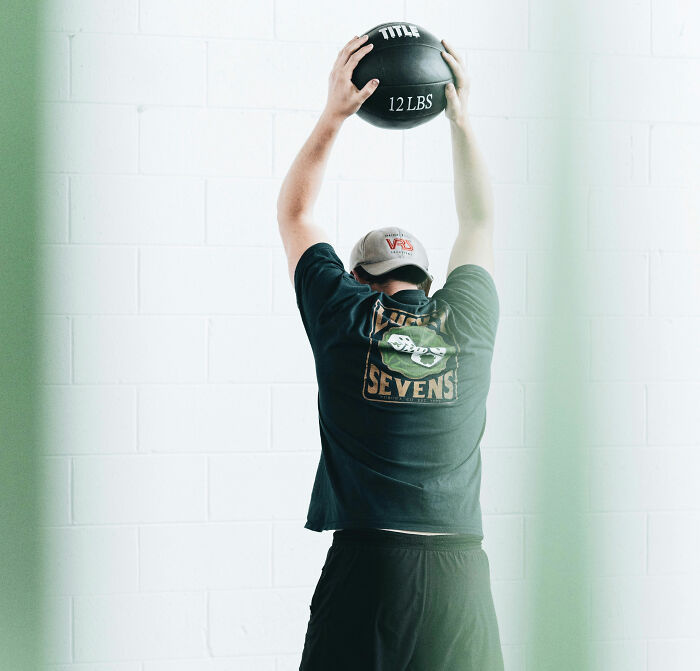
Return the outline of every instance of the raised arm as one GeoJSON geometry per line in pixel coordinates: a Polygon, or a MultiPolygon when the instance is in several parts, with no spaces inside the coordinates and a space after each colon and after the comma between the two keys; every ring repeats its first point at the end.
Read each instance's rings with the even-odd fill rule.
{"type": "Polygon", "coordinates": [[[355,113],[360,106],[377,89],[378,79],[371,80],[359,91],[351,81],[353,70],[361,58],[372,49],[372,43],[363,47],[368,35],[351,39],[340,51],[329,76],[327,103],[316,125],[293,162],[282,184],[277,201],[277,217],[279,230],[288,261],[288,273],[293,284],[296,265],[300,257],[308,247],[317,242],[331,242],[324,229],[312,221],[312,211],[321,187],[327,161],[333,144],[345,119],[355,113]]]}
{"type": "Polygon", "coordinates": [[[463,62],[459,55],[444,39],[445,52],[441,53],[452,69],[457,85],[448,84],[446,88],[447,106],[445,113],[450,122],[451,131],[455,197],[459,226],[458,234],[449,259],[447,274],[460,265],[469,263],[482,266],[494,276],[495,270],[493,246],[494,209],[492,188],[484,159],[476,143],[474,132],[467,113],[467,102],[469,91],[469,82],[463,62]]]}

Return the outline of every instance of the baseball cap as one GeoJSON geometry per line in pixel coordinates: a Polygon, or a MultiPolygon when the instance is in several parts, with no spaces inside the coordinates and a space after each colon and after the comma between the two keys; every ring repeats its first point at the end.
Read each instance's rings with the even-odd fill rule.
{"type": "Polygon", "coordinates": [[[413,265],[424,271],[432,282],[433,278],[428,269],[428,256],[424,247],[416,237],[403,228],[394,226],[389,226],[370,231],[355,244],[350,254],[350,270],[359,265],[371,275],[380,275],[396,268],[407,265],[413,265]]]}

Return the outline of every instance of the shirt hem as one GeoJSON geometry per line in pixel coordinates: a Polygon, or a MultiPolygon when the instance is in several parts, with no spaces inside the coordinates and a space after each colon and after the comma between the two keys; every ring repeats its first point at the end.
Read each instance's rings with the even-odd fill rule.
{"type": "Polygon", "coordinates": [[[303,527],[314,531],[333,530],[341,528],[365,528],[402,529],[408,531],[427,531],[460,533],[477,535],[483,538],[483,531],[470,526],[438,525],[427,523],[378,520],[364,520],[358,521],[336,520],[329,521],[324,524],[315,522],[309,520],[303,527]]]}

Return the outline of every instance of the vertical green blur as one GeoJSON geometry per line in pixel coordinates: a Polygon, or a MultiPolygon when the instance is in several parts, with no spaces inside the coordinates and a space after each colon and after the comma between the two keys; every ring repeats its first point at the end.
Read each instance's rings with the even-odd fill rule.
{"type": "Polygon", "coordinates": [[[40,554],[40,465],[37,397],[39,368],[37,228],[38,224],[37,169],[38,5],[31,0],[3,0],[0,21],[0,441],[0,668],[15,671],[37,671],[43,662],[40,554]]]}
{"type": "Polygon", "coordinates": [[[592,419],[590,401],[587,396],[587,347],[588,321],[584,314],[587,283],[583,274],[581,241],[587,238],[573,228],[580,219],[575,195],[580,179],[576,169],[578,153],[584,148],[576,145],[582,136],[580,118],[587,115],[587,102],[580,92],[585,91],[585,58],[576,56],[577,32],[584,16],[578,14],[576,0],[549,0],[550,10],[556,18],[552,57],[556,74],[551,83],[552,103],[561,122],[551,122],[551,173],[554,177],[547,205],[549,232],[553,247],[544,260],[551,319],[538,346],[541,350],[536,358],[544,364],[544,384],[541,405],[535,409],[534,425],[543,427],[534,470],[536,501],[529,540],[533,542],[532,565],[528,573],[529,596],[528,671],[587,671],[591,668],[590,647],[590,517],[588,513],[587,457],[592,419]]]}

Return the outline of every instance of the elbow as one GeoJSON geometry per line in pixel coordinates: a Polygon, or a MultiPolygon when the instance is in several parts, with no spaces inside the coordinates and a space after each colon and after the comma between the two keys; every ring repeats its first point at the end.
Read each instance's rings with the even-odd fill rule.
{"type": "Polygon", "coordinates": [[[492,211],[480,211],[478,212],[468,212],[470,213],[458,217],[460,229],[477,230],[494,230],[494,216],[492,211]]]}
{"type": "Polygon", "coordinates": [[[312,216],[307,211],[294,208],[285,207],[281,208],[278,205],[277,212],[278,229],[287,229],[300,226],[310,225],[312,221],[312,216]]]}
{"type": "Polygon", "coordinates": [[[277,222],[280,227],[301,222],[309,222],[312,218],[311,211],[300,202],[292,202],[288,199],[281,196],[277,199],[276,212],[277,222]]]}
{"type": "Polygon", "coordinates": [[[282,208],[278,206],[277,211],[277,222],[279,228],[287,227],[293,222],[299,219],[299,216],[291,209],[287,207],[282,207],[282,208]]]}
{"type": "Polygon", "coordinates": [[[487,201],[476,203],[470,203],[470,206],[458,211],[458,218],[461,226],[467,227],[473,229],[493,229],[495,217],[494,207],[492,201],[487,201]]]}
{"type": "Polygon", "coordinates": [[[278,224],[280,228],[287,224],[294,219],[294,210],[287,205],[289,204],[283,203],[278,201],[276,212],[276,216],[278,224]]]}
{"type": "Polygon", "coordinates": [[[282,226],[282,225],[299,218],[302,213],[300,212],[300,208],[289,202],[289,199],[284,197],[281,192],[276,204],[276,213],[278,225],[282,226]]]}

